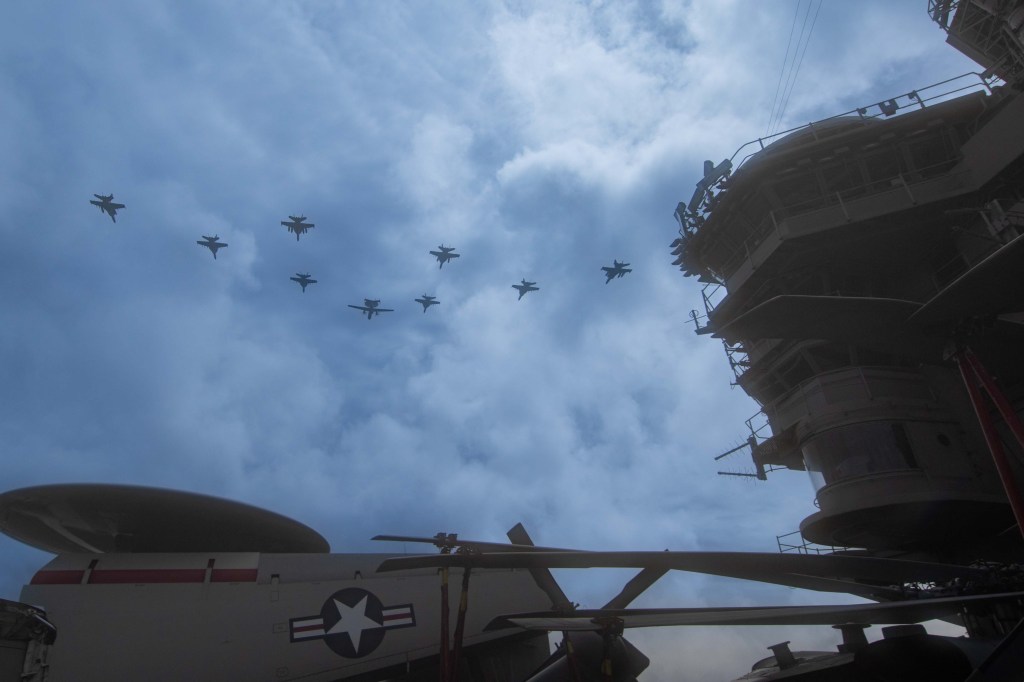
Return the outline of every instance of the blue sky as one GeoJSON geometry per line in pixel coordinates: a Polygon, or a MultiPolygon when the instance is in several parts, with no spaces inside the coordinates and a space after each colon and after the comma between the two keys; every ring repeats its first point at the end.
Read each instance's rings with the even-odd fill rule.
{"type": "MultiPolygon", "coordinates": [[[[743,421],[759,408],[736,388],[719,342],[693,335],[687,312],[700,306],[700,286],[671,266],[675,204],[689,198],[707,157],[717,162],[766,130],[797,2],[289,2],[218,0],[133,3],[113,1],[87,4],[14,3],[0,28],[0,414],[6,489],[57,482],[116,482],[187,489],[261,505],[312,525],[339,551],[385,551],[367,539],[376,533],[433,534],[442,530],[490,540],[522,520],[541,544],[603,549],[723,549],[775,551],[775,539],[813,511],[811,486],[803,474],[782,472],[763,485],[717,476],[713,456],[746,438],[743,421]],[[93,193],[111,193],[126,206],[115,224],[88,203],[93,193]],[[368,321],[346,305],[375,297],[396,311],[368,321]],[[278,222],[301,212],[317,226],[298,243],[278,222]],[[634,272],[607,285],[599,268],[617,259],[630,262],[634,272]],[[428,252],[444,242],[463,255],[440,270],[428,252]],[[194,240],[213,233],[231,245],[214,258],[194,240]],[[519,301],[511,285],[524,277],[541,287],[519,301]],[[288,278],[298,271],[319,279],[303,294],[288,278]],[[412,300],[425,292],[442,301],[426,313],[412,300]]],[[[977,68],[945,43],[922,1],[823,3],[785,113],[785,128],[878,101],[977,68]]],[[[790,638],[799,649],[835,645],[829,629],[654,630],[630,638],[656,661],[644,679],[727,679],[743,673],[771,644],[790,638]]],[[[638,606],[826,602],[830,597],[683,574],[664,579],[638,606]]],[[[0,537],[0,597],[13,598],[47,556],[0,537]]],[[[587,571],[559,576],[571,598],[594,607],[619,590],[623,574],[587,571]]]]}

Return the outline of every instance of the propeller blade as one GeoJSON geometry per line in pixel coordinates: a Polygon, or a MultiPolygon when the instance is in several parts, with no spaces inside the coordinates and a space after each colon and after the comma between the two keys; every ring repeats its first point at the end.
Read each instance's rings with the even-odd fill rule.
{"type": "Polygon", "coordinates": [[[616,596],[604,605],[603,609],[624,609],[658,580],[669,571],[664,568],[645,568],[631,579],[616,596]]]}
{"type": "Polygon", "coordinates": [[[370,540],[379,541],[388,541],[432,544],[438,547],[459,547],[486,552],[568,552],[581,551],[563,548],[544,547],[522,544],[500,543],[486,541],[466,540],[455,537],[431,537],[388,535],[375,535],[370,540]]]}
{"type": "Polygon", "coordinates": [[[954,281],[921,307],[910,319],[911,323],[928,324],[953,319],[1024,311],[1024,293],[1019,286],[1009,286],[1024,268],[1024,234],[999,248],[954,281]],[[977,295],[979,291],[985,292],[983,296],[977,295]]]}
{"type": "MultiPolygon", "coordinates": [[[[574,610],[574,605],[568,598],[557,582],[548,568],[538,565],[528,568],[537,586],[552,600],[552,606],[556,611],[567,612],[574,610]]],[[[513,544],[533,546],[533,542],[522,523],[518,523],[507,532],[507,536],[513,544]]],[[[568,552],[572,554],[577,552],[568,552]]]]}
{"type": "MultiPolygon", "coordinates": [[[[859,556],[724,552],[578,552],[541,552],[470,555],[464,554],[398,557],[385,560],[377,570],[382,572],[416,568],[450,566],[470,566],[484,568],[583,568],[599,567],[617,568],[651,568],[688,571],[776,583],[827,591],[845,591],[861,582],[874,582],[884,586],[910,582],[946,581],[957,578],[982,579],[987,575],[987,571],[964,566],[859,556]]],[[[862,589],[875,587],[860,585],[862,589]]]]}
{"type": "Polygon", "coordinates": [[[998,594],[911,600],[897,602],[845,605],[740,607],[652,609],[613,609],[579,610],[570,615],[554,613],[531,613],[508,615],[494,619],[485,629],[500,629],[512,624],[524,629],[554,631],[598,631],[602,629],[601,619],[617,618],[627,628],[696,625],[700,626],[723,625],[829,625],[846,623],[895,624],[915,623],[956,614],[963,606],[1019,600],[1024,599],[1024,591],[998,594]]]}

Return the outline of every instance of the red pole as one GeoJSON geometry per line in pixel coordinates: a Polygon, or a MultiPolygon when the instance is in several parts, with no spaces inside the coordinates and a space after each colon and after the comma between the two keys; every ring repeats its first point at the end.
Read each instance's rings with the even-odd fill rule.
{"type": "Polygon", "coordinates": [[[964,353],[971,367],[995,405],[1020,446],[1024,449],[1024,426],[1003,393],[977,357],[970,349],[965,349],[964,353]]]}
{"type": "Polygon", "coordinates": [[[987,444],[994,461],[1017,524],[1019,532],[1024,536],[1024,506],[1014,480],[1013,473],[997,432],[976,382],[985,380],[977,375],[968,355],[962,350],[956,354],[956,360],[987,444]]]}
{"type": "Polygon", "coordinates": [[[580,672],[579,671],[575,654],[575,649],[573,645],[568,631],[563,631],[563,644],[566,654],[567,662],[571,675],[571,682],[581,682],[580,672]]]}
{"type": "Polygon", "coordinates": [[[448,584],[449,574],[449,568],[444,566],[441,570],[442,581],[441,586],[441,631],[440,654],[440,682],[449,682],[449,588],[448,584]]]}
{"type": "Polygon", "coordinates": [[[468,593],[471,568],[468,566],[464,569],[461,588],[460,602],[458,612],[453,644],[453,652],[450,664],[450,682],[457,682],[459,660],[461,653],[464,631],[466,614],[468,606],[468,593]]]}

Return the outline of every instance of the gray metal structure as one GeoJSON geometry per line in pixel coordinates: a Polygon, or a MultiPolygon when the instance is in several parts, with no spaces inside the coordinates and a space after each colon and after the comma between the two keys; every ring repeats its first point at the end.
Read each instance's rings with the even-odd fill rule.
{"type": "MultiPolygon", "coordinates": [[[[1024,267],[1024,112],[1020,63],[1024,2],[1014,0],[931,1],[928,11],[949,34],[948,42],[986,66],[986,73],[967,74],[744,145],[721,164],[707,161],[693,196],[675,210],[680,236],[670,245],[681,271],[703,283],[703,308],[691,313],[699,334],[721,339],[737,383],[758,403],[759,411],[747,423],[746,440],[753,468],[749,473],[721,472],[767,479],[780,468],[807,471],[814,489],[813,507],[799,526],[803,539],[820,549],[966,565],[982,562],[993,576],[1024,561],[1022,486],[1024,482],[1024,356],[1024,289],[1018,283],[1024,267]]],[[[962,620],[972,638],[1008,636],[1018,651],[1024,638],[1011,634],[1024,613],[1019,601],[983,615],[966,608],[962,620]]],[[[969,593],[969,583],[949,585],[951,596],[969,593]]],[[[1002,653],[1002,665],[1021,654],[1002,653]]]]}

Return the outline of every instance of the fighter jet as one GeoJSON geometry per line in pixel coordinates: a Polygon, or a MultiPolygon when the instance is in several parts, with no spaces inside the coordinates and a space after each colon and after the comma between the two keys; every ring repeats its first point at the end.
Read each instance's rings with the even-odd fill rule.
{"type": "Polygon", "coordinates": [[[228,244],[218,241],[219,237],[215,234],[212,238],[203,234],[203,239],[195,242],[200,245],[209,248],[216,260],[217,256],[217,250],[228,246],[228,244]]]}
{"type": "Polygon", "coordinates": [[[103,212],[107,213],[111,217],[112,221],[116,223],[116,214],[117,210],[125,208],[125,204],[113,203],[113,194],[103,196],[105,195],[93,194],[100,201],[90,200],[90,203],[98,207],[103,212]]]}
{"type": "Polygon", "coordinates": [[[414,299],[423,306],[423,312],[425,313],[428,307],[432,305],[439,304],[440,302],[436,300],[436,297],[424,294],[421,298],[414,299]]]}
{"type": "Polygon", "coordinates": [[[524,278],[521,284],[511,286],[519,291],[519,298],[516,300],[520,300],[527,292],[539,290],[539,287],[534,286],[536,282],[527,282],[524,278]]]}
{"type": "Polygon", "coordinates": [[[311,279],[309,274],[296,273],[296,276],[290,277],[291,280],[296,282],[300,284],[304,293],[306,286],[313,283],[317,283],[317,280],[311,279]]]}
{"type": "Polygon", "coordinates": [[[621,263],[617,260],[613,260],[613,266],[602,266],[602,269],[605,273],[607,278],[606,280],[606,284],[616,277],[621,278],[627,273],[633,271],[627,267],[630,263],[621,263]]]}
{"type": "Polygon", "coordinates": [[[364,299],[364,304],[363,306],[348,304],[349,307],[359,310],[366,314],[368,320],[372,319],[373,315],[385,312],[390,312],[394,309],[387,309],[379,308],[380,300],[368,299],[364,299]]]}
{"type": "Polygon", "coordinates": [[[293,232],[296,236],[296,240],[299,241],[299,236],[315,226],[314,224],[304,222],[307,218],[304,216],[295,216],[289,215],[289,221],[281,221],[281,225],[286,226],[289,232],[293,232]]]}
{"type": "Polygon", "coordinates": [[[445,247],[443,244],[438,247],[440,251],[430,251],[430,253],[436,257],[439,263],[439,269],[443,267],[444,263],[461,255],[457,253],[453,253],[456,247],[445,247]]]}

